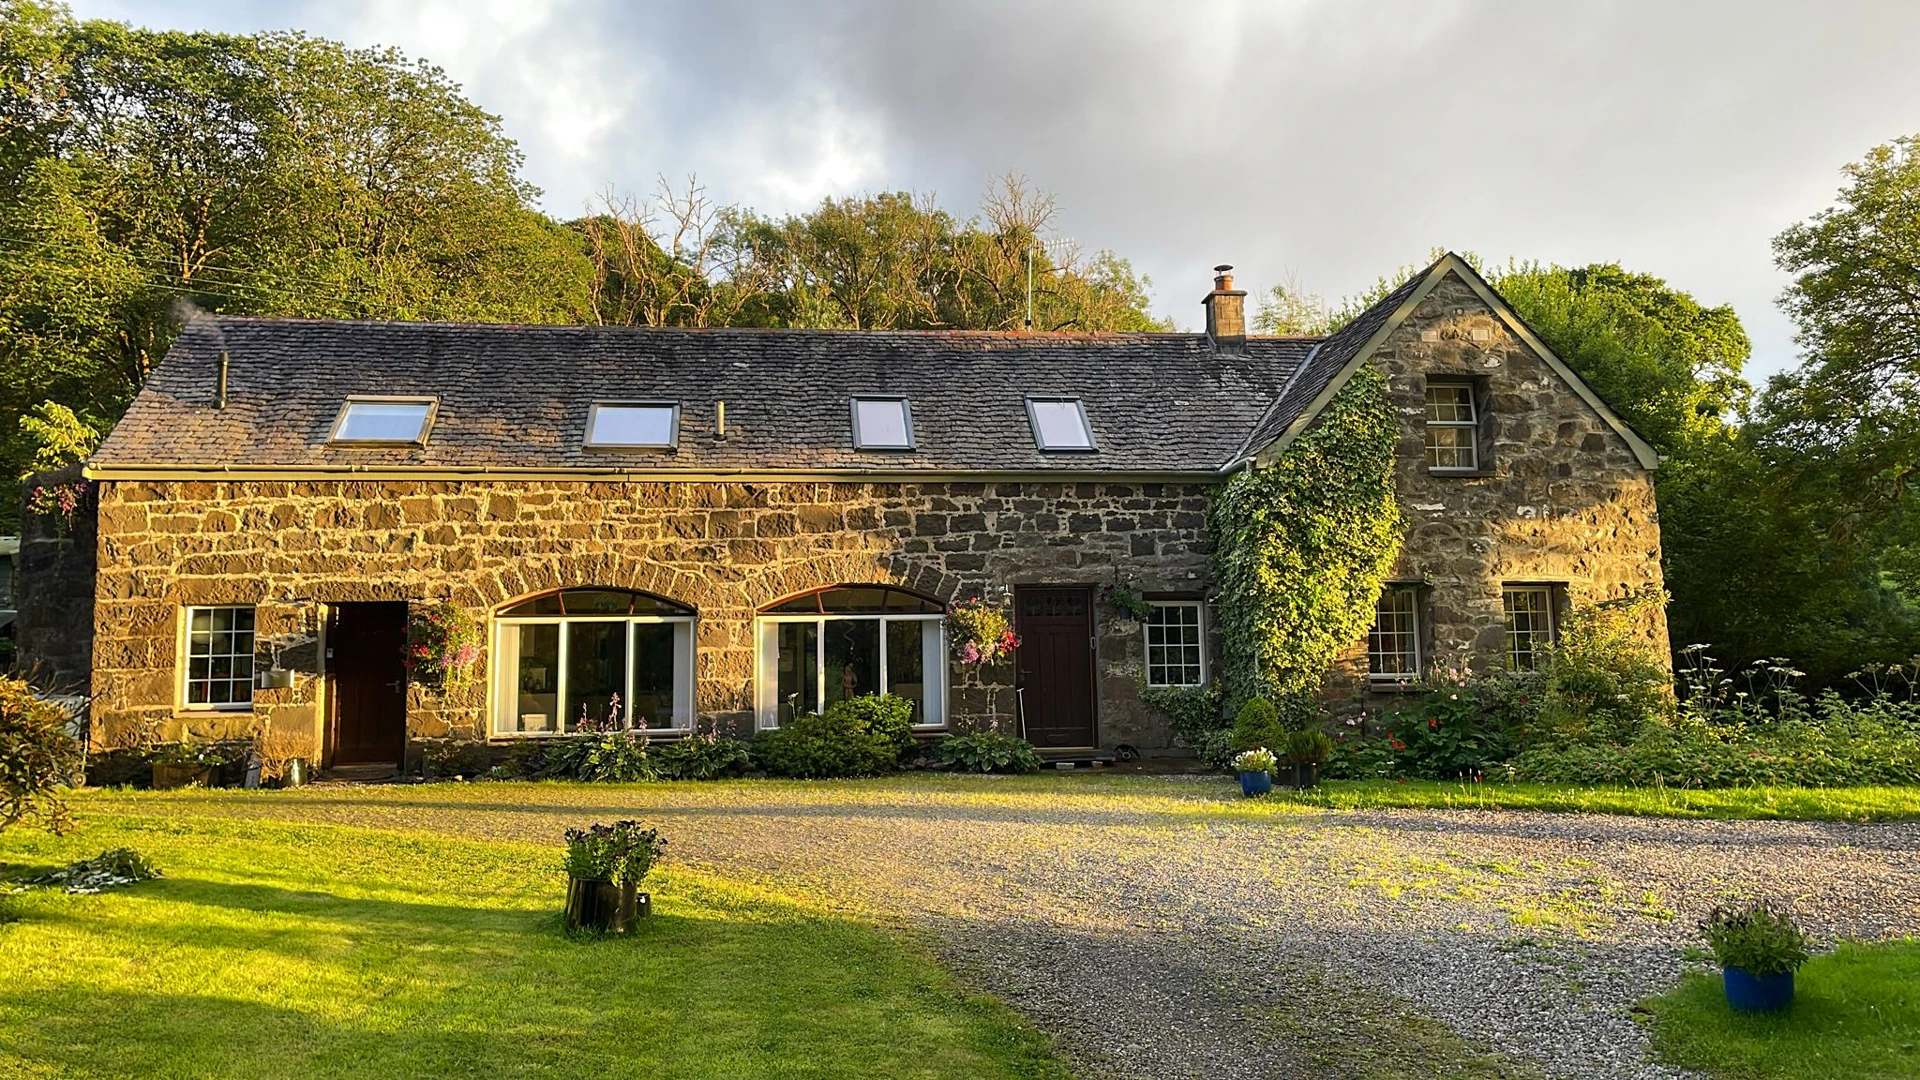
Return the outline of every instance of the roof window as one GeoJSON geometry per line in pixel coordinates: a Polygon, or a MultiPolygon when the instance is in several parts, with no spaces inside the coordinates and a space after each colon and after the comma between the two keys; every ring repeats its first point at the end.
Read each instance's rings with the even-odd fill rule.
{"type": "Polygon", "coordinates": [[[329,442],[371,445],[424,445],[437,411],[437,400],[433,398],[381,397],[349,397],[340,411],[329,437],[329,442]]]}
{"type": "Polygon", "coordinates": [[[852,428],[854,447],[865,450],[911,450],[915,448],[909,400],[903,397],[857,396],[852,399],[852,428]]]}
{"type": "Polygon", "coordinates": [[[677,446],[680,408],[676,402],[596,402],[591,406],[584,444],[588,449],[671,449],[677,446]]]}
{"type": "Polygon", "coordinates": [[[1026,403],[1037,447],[1042,451],[1092,451],[1097,449],[1085,409],[1079,399],[1060,397],[1028,397],[1026,403]]]}

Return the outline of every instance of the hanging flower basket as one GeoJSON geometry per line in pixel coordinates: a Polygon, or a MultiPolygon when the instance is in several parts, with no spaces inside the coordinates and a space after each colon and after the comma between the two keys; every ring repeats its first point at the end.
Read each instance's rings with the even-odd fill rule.
{"type": "Polygon", "coordinates": [[[980,665],[1007,659],[1020,644],[1018,636],[1012,631],[1006,615],[1000,608],[986,604],[977,596],[954,606],[948,617],[956,658],[963,664],[980,665]]]}
{"type": "Polygon", "coordinates": [[[475,674],[482,649],[482,630],[479,623],[464,610],[448,602],[413,609],[410,614],[406,664],[411,680],[430,692],[443,693],[470,680],[475,674]]]}

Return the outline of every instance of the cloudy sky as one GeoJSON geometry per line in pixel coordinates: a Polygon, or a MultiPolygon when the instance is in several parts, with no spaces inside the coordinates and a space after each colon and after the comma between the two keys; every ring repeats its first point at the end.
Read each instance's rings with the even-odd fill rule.
{"type": "Polygon", "coordinates": [[[1754,337],[1756,377],[1793,362],[1792,330],[1773,304],[1786,280],[1771,265],[1769,238],[1831,202],[1843,164],[1895,136],[1920,133],[1920,4],[1909,0],[1671,0],[1542,4],[1536,0],[1273,0],[1262,2],[787,0],[756,5],[725,0],[649,4],[618,0],[327,0],[309,3],[232,0],[72,0],[76,14],[181,29],[295,28],[358,45],[388,44],[440,64],[519,141],[549,211],[570,216],[601,189],[645,190],[657,175],[696,172],[718,198],[770,211],[804,209],[824,196],[903,187],[936,192],[949,207],[968,211],[993,177],[1013,169],[1060,197],[1060,229],[1086,249],[1113,248],[1153,278],[1157,311],[1193,327],[1213,263],[1229,261],[1252,290],[1287,278],[1332,297],[1353,292],[1438,247],[1570,264],[1609,260],[1661,276],[1707,303],[1733,303],[1754,337]]]}

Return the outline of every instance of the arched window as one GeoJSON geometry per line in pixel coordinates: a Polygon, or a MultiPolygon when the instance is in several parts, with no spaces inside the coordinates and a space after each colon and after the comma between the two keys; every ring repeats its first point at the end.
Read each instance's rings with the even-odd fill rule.
{"type": "Polygon", "coordinates": [[[893,694],[915,701],[915,726],[936,728],[945,724],[946,679],[944,607],[940,602],[903,589],[880,585],[842,585],[811,592],[768,606],[758,618],[759,667],[758,710],[760,727],[775,727],[794,716],[819,711],[838,701],[870,694],[893,694]]]}
{"type": "Polygon", "coordinates": [[[501,610],[495,617],[493,732],[502,736],[543,736],[644,727],[656,731],[690,731],[694,713],[695,663],[693,609],[672,601],[631,590],[586,587],[560,590],[525,599],[501,610]]]}

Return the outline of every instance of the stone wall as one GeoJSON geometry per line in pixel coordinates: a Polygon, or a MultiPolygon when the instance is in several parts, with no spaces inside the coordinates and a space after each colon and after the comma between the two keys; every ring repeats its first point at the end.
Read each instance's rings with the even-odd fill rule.
{"type": "MultiPolygon", "coordinates": [[[[1566,602],[1573,607],[1664,587],[1653,475],[1640,467],[1627,443],[1455,275],[1449,275],[1379,349],[1374,360],[1388,375],[1394,404],[1404,423],[1395,484],[1409,530],[1393,579],[1427,584],[1424,626],[1429,667],[1465,662],[1485,671],[1505,663],[1502,582],[1563,583],[1566,602]],[[1482,468],[1474,475],[1439,475],[1427,471],[1424,454],[1424,399],[1426,379],[1433,377],[1475,377],[1488,410],[1482,425],[1482,468]]],[[[1329,680],[1329,697],[1381,704],[1389,699],[1370,691],[1364,639],[1344,657],[1329,680]]],[[[1664,612],[1657,612],[1645,631],[1663,658],[1669,654],[1664,612]]]]}
{"type": "MultiPolygon", "coordinates": [[[[530,594],[568,586],[603,585],[643,590],[693,606],[699,613],[697,706],[703,720],[743,733],[751,723],[755,612],[795,592],[841,583],[890,583],[949,600],[1024,584],[1103,585],[1122,577],[1148,593],[1200,595],[1209,587],[1205,485],[1023,484],[475,482],[109,482],[101,485],[94,686],[100,739],[110,742],[144,732],[164,738],[237,734],[257,722],[322,735],[324,706],[316,643],[323,603],[447,598],[480,614],[530,594]],[[297,673],[290,688],[257,690],[252,713],[227,714],[179,711],[176,659],[182,605],[254,603],[263,668],[270,639],[297,673]]],[[[1100,741],[1155,751],[1171,743],[1163,720],[1138,700],[1143,644],[1138,624],[1096,613],[1100,741]]],[[[1013,726],[1012,668],[1000,666],[951,674],[953,727],[1013,726]]],[[[408,728],[413,738],[485,734],[485,689],[477,684],[436,700],[413,691],[408,728]]]]}

